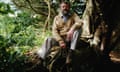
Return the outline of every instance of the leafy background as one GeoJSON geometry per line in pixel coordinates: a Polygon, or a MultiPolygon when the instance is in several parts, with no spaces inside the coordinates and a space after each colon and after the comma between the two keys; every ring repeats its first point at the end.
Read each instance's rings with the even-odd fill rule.
{"type": "Polygon", "coordinates": [[[0,72],[17,72],[15,71],[24,72],[25,70],[25,65],[27,60],[31,58],[26,55],[29,51],[32,51],[32,49],[39,48],[45,37],[50,35],[52,34],[48,31],[45,33],[43,33],[42,28],[44,26],[40,26],[39,23],[39,17],[34,18],[30,13],[23,11],[22,12],[17,14],[17,16],[14,16],[14,13],[15,11],[11,9],[9,4],[6,4],[1,2],[0,5],[0,72]],[[13,17],[9,15],[9,14],[13,15],[13,17]]]}
{"type": "MultiPolygon", "coordinates": [[[[32,55],[37,48],[38,50],[46,37],[51,36],[51,32],[52,22],[54,17],[58,12],[59,11],[58,7],[61,0],[10,0],[10,3],[7,3],[8,0],[0,0],[0,72],[26,72],[26,70],[30,68],[32,65],[36,64],[36,62],[33,57],[32,55]]],[[[120,21],[119,2],[116,0],[90,0],[93,1],[98,1],[98,4],[97,4],[103,14],[103,19],[107,24],[109,28],[108,30],[108,34],[106,42],[106,48],[104,49],[112,50],[114,51],[111,54],[112,58],[120,62],[120,53],[119,55],[120,49],[120,44],[119,46],[120,40],[120,32],[119,34],[120,25],[119,27],[120,21]]],[[[81,18],[84,11],[86,5],[86,1],[89,1],[87,0],[69,0],[71,5],[71,10],[74,11],[75,11],[81,18]]],[[[106,61],[102,66],[100,66],[101,64],[101,62],[97,63],[99,64],[100,63],[98,66],[100,69],[101,71],[101,68],[109,70],[115,68],[113,72],[115,72],[115,70],[119,70],[119,65],[116,66],[116,63],[114,66],[114,63],[110,63],[106,61]]],[[[94,72],[90,69],[93,69],[86,64],[86,67],[82,66],[84,72],[94,72]]],[[[38,68],[39,70],[41,69],[39,68],[38,68]]]]}
{"type": "MultiPolygon", "coordinates": [[[[36,49],[40,48],[41,45],[46,37],[51,36],[51,29],[53,17],[57,14],[57,12],[53,12],[53,13],[49,21],[50,25],[45,25],[48,27],[46,27],[43,25],[47,22],[45,21],[48,15],[43,15],[45,14],[35,12],[35,10],[30,10],[24,7],[22,8],[21,9],[18,5],[17,7],[17,2],[21,4],[22,1],[22,4],[24,0],[23,1],[21,0],[17,1],[13,0],[13,3],[8,3],[0,2],[0,72],[25,72],[28,67],[28,63],[32,60],[32,56],[29,56],[32,51],[36,49]],[[16,4],[16,7],[15,5],[16,4]]],[[[58,7],[56,2],[55,4],[51,4],[51,9],[52,7],[54,11],[56,11],[57,7],[58,7]]],[[[42,10],[48,14],[48,9],[47,7],[43,7],[38,11],[42,11],[42,10]]],[[[80,6],[79,4],[77,7],[77,3],[74,3],[73,5],[73,9],[80,6]]],[[[41,6],[40,4],[41,7],[44,3],[47,6],[44,0],[40,2],[41,6]]],[[[76,9],[76,12],[79,12],[80,16],[82,14],[79,9],[76,9]]],[[[25,6],[29,8],[27,5],[25,6]]],[[[33,1],[36,2],[37,4],[37,1],[33,1]]],[[[26,3],[25,1],[24,3],[26,3]]]]}

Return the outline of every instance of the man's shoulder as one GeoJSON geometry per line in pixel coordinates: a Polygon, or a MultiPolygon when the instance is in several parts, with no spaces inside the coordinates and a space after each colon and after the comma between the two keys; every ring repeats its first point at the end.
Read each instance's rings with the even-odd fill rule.
{"type": "Polygon", "coordinates": [[[78,16],[78,14],[74,12],[73,11],[72,16],[78,16]]]}
{"type": "Polygon", "coordinates": [[[71,14],[71,18],[73,19],[79,16],[74,12],[71,14]]]}
{"type": "Polygon", "coordinates": [[[59,14],[55,16],[54,19],[60,19],[61,18],[59,14]]]}

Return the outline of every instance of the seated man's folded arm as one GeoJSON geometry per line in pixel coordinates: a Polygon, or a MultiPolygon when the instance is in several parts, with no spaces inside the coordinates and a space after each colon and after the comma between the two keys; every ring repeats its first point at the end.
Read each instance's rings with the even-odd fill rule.
{"type": "Polygon", "coordinates": [[[80,28],[83,24],[82,20],[80,18],[77,14],[74,14],[73,19],[74,17],[74,23],[72,27],[71,26],[71,30],[75,30],[80,28]]]}

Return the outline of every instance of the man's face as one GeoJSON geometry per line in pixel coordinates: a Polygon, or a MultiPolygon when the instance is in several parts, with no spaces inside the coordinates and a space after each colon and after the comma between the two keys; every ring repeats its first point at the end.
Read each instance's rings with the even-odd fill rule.
{"type": "Polygon", "coordinates": [[[62,12],[63,15],[69,14],[68,13],[70,9],[69,4],[62,3],[60,6],[60,8],[62,12]]]}

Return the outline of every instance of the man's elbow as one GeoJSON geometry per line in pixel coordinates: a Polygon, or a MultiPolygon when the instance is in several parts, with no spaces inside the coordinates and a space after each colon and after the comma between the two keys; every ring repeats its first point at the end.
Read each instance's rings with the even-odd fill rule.
{"type": "Polygon", "coordinates": [[[76,24],[77,29],[78,28],[81,28],[83,24],[84,23],[80,22],[76,24]]]}

